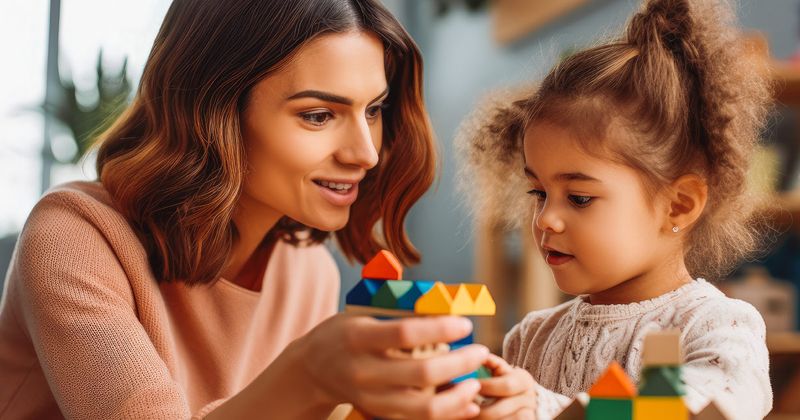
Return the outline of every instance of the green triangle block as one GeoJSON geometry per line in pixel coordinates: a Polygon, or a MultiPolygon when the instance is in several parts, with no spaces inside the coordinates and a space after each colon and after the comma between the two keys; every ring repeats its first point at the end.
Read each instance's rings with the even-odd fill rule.
{"type": "Polygon", "coordinates": [[[591,398],[586,411],[586,420],[631,420],[633,416],[633,400],[629,399],[591,398]]]}
{"type": "Polygon", "coordinates": [[[484,366],[480,366],[477,371],[477,375],[478,379],[492,378],[492,373],[484,366]]]}
{"type": "Polygon", "coordinates": [[[642,373],[639,385],[639,395],[644,396],[681,396],[685,395],[685,387],[682,378],[681,366],[658,366],[646,368],[642,373]]]}
{"type": "Polygon", "coordinates": [[[372,298],[371,306],[393,309],[398,309],[398,300],[412,288],[414,282],[405,280],[387,280],[381,286],[372,298]]]}

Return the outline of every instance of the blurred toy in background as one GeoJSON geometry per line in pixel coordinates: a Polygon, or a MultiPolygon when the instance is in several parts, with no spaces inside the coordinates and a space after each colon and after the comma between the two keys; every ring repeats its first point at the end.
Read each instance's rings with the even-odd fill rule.
{"type": "MultiPolygon", "coordinates": [[[[439,281],[415,280],[403,280],[403,267],[390,251],[382,250],[362,268],[362,278],[347,294],[345,312],[360,315],[367,315],[383,319],[424,316],[442,315],[483,316],[494,315],[496,308],[494,300],[485,285],[465,283],[453,284],[445,284],[439,281]]],[[[408,349],[393,349],[386,354],[390,357],[418,359],[432,357],[473,343],[474,337],[471,332],[466,338],[450,343],[440,343],[408,349]]],[[[371,417],[348,405],[338,407],[328,419],[367,419],[371,417]]],[[[482,367],[476,371],[454,379],[449,383],[425,391],[433,393],[469,378],[483,378],[491,375],[486,368],[482,367]]]]}
{"type": "Polygon", "coordinates": [[[723,420],[728,419],[723,410],[712,401],[701,412],[694,414],[688,410],[682,398],[685,392],[682,376],[682,358],[680,343],[680,330],[672,330],[648,334],[644,342],[641,378],[638,389],[618,363],[614,360],[589,390],[588,395],[581,393],[556,418],[556,420],[723,420]]]}

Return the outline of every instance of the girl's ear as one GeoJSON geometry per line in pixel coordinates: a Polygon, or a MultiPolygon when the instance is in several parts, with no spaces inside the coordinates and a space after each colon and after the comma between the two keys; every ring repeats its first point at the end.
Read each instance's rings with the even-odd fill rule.
{"type": "Polygon", "coordinates": [[[671,191],[669,196],[670,204],[669,216],[666,221],[671,225],[664,227],[669,231],[677,233],[687,230],[701,215],[706,205],[708,194],[708,187],[706,181],[701,176],[694,174],[689,174],[680,177],[671,184],[671,191]]]}

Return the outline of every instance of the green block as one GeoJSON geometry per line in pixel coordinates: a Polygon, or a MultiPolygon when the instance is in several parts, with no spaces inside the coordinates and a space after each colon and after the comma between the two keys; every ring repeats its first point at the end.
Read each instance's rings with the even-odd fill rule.
{"type": "Polygon", "coordinates": [[[484,366],[480,366],[477,371],[477,375],[478,379],[490,378],[492,377],[492,373],[484,366]]]}
{"type": "Polygon", "coordinates": [[[685,387],[682,378],[681,366],[659,366],[646,368],[642,373],[639,385],[639,395],[646,396],[681,396],[685,395],[685,387]]]}
{"type": "Polygon", "coordinates": [[[412,288],[414,282],[406,280],[386,280],[383,284],[373,296],[371,306],[392,309],[398,309],[397,303],[400,298],[412,288]]]}
{"type": "Polygon", "coordinates": [[[629,399],[591,398],[588,405],[586,415],[586,420],[632,420],[633,412],[633,401],[629,399]]]}

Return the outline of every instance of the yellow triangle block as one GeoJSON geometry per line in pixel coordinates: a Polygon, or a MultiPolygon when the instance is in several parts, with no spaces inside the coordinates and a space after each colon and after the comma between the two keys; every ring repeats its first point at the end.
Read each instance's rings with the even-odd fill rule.
{"type": "Polygon", "coordinates": [[[634,399],[633,406],[633,420],[689,420],[689,413],[687,408],[681,397],[654,397],[648,396],[644,397],[640,396],[634,399]]]}
{"type": "Polygon", "coordinates": [[[464,284],[473,302],[474,307],[472,315],[494,315],[496,311],[496,306],[494,301],[486,286],[482,284],[464,284]]]}
{"type": "Polygon", "coordinates": [[[472,298],[464,284],[449,284],[445,285],[453,300],[451,311],[452,314],[459,315],[472,315],[474,310],[474,304],[472,298]]]}
{"type": "Polygon", "coordinates": [[[420,314],[450,314],[452,309],[453,301],[452,297],[443,283],[437,281],[431,289],[417,300],[414,307],[414,312],[420,314]]]}

